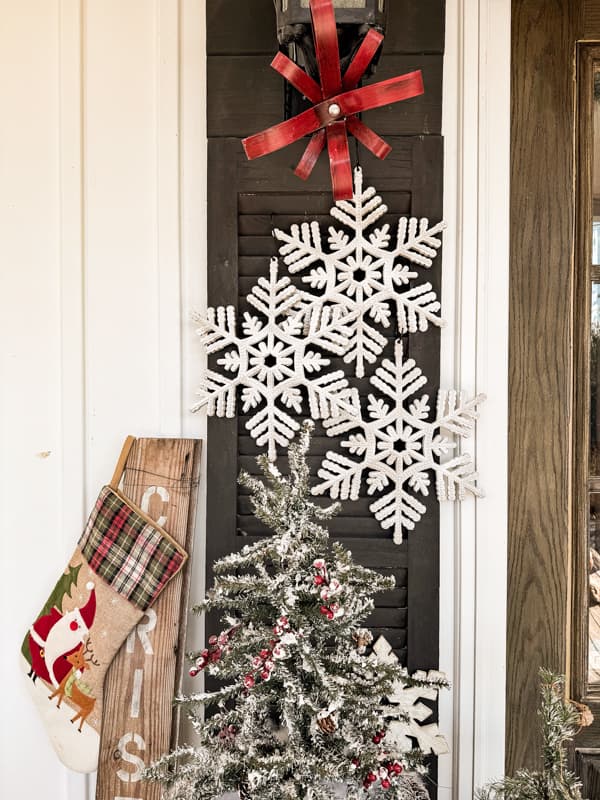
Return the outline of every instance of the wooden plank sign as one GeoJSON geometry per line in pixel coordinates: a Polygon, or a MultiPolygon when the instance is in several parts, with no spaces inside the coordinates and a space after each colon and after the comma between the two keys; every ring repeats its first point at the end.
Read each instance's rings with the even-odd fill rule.
{"type": "MultiPolygon", "coordinates": [[[[165,589],[126,640],[108,670],[104,688],[104,704],[97,783],[96,800],[160,800],[161,785],[141,782],[141,770],[176,744],[178,721],[173,709],[173,698],[180,687],[184,656],[185,628],[190,569],[186,567],[165,589]]],[[[123,492],[171,534],[191,555],[201,448],[201,441],[192,439],[137,439],[129,456],[124,476],[123,492]]]]}

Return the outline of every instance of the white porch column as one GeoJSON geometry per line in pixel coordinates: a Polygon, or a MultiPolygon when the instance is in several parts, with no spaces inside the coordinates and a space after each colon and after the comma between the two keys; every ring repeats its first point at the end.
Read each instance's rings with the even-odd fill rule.
{"type": "Polygon", "coordinates": [[[474,446],[481,484],[488,497],[441,508],[440,666],[449,672],[454,689],[440,701],[441,729],[450,735],[451,755],[440,758],[440,800],[472,800],[474,788],[504,772],[506,624],[507,506],[508,326],[510,101],[510,0],[446,0],[446,53],[444,71],[443,128],[445,139],[444,209],[448,228],[444,239],[442,304],[448,325],[442,332],[441,386],[460,388],[469,393],[484,392],[489,398],[482,407],[474,446]]]}

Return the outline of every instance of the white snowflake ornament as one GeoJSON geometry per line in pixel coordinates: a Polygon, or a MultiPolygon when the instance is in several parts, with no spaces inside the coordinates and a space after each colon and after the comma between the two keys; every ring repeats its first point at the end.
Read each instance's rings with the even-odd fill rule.
{"type": "Polygon", "coordinates": [[[276,446],[286,447],[301,425],[285,409],[303,414],[307,400],[309,415],[315,420],[359,414],[357,393],[350,386],[342,371],[323,371],[331,363],[319,350],[325,350],[341,356],[347,348],[349,332],[343,320],[328,313],[312,320],[306,330],[303,308],[303,297],[287,277],[278,278],[278,260],[272,259],[269,278],[261,277],[246,299],[259,313],[260,317],[245,312],[241,325],[242,334],[238,335],[235,309],[231,306],[208,308],[205,315],[197,315],[198,333],[208,354],[223,352],[217,363],[222,371],[205,369],[198,392],[201,398],[191,411],[206,407],[208,415],[222,417],[235,417],[238,390],[241,386],[242,413],[251,415],[246,427],[259,446],[267,446],[269,460],[276,460],[276,446]]]}
{"type": "Polygon", "coordinates": [[[394,543],[402,543],[404,528],[412,531],[427,509],[416,495],[428,496],[430,483],[429,471],[435,472],[437,500],[463,500],[468,492],[480,497],[484,494],[476,485],[477,474],[469,454],[461,454],[442,460],[456,448],[456,443],[447,437],[446,433],[467,437],[472,433],[478,413],[476,408],[486,397],[481,394],[468,401],[455,391],[438,391],[435,419],[430,421],[429,395],[413,397],[428,380],[412,359],[404,361],[402,345],[397,343],[394,362],[385,358],[370,379],[371,385],[378,389],[383,396],[368,395],[367,419],[346,415],[324,421],[328,436],[339,436],[354,431],[340,444],[353,458],[329,450],[317,473],[322,482],[312,489],[315,495],[329,493],[333,499],[358,499],[363,477],[369,494],[381,495],[369,507],[383,529],[393,529],[394,543]]]}
{"type": "MultiPolygon", "coordinates": [[[[414,746],[411,740],[415,740],[424,754],[432,753],[439,755],[449,752],[446,740],[440,733],[437,723],[422,724],[433,715],[433,710],[419,700],[437,700],[438,689],[433,686],[413,686],[397,681],[394,685],[392,692],[387,698],[388,703],[384,707],[384,714],[389,721],[386,734],[386,740],[404,750],[409,750],[414,746]]],[[[385,637],[380,636],[374,644],[373,649],[379,661],[383,663],[396,663],[398,659],[385,637]]],[[[445,674],[436,670],[414,672],[412,679],[418,681],[429,681],[440,686],[448,686],[445,674]]]]}
{"type": "Polygon", "coordinates": [[[372,187],[362,190],[362,169],[356,168],[353,200],[337,202],[329,213],[349,230],[328,228],[328,250],[324,247],[318,222],[292,225],[289,234],[275,228],[274,235],[282,244],[279,251],[291,274],[310,271],[302,276],[302,282],[313,290],[314,294],[307,293],[307,314],[319,316],[327,309],[343,316],[350,329],[350,346],[344,356],[345,363],[354,363],[356,377],[364,377],[364,363],[374,363],[383,350],[387,340],[375,326],[389,328],[395,314],[397,334],[427,330],[430,324],[441,326],[443,322],[438,315],[440,304],[429,282],[411,286],[411,280],[419,276],[405,261],[422,268],[429,268],[441,244],[437,235],[445,227],[443,221],[430,227],[427,219],[400,217],[394,244],[387,224],[367,232],[389,210],[372,187]]]}

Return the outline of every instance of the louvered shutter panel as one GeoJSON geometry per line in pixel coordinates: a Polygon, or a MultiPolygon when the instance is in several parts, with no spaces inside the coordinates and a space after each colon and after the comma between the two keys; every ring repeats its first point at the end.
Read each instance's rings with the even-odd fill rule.
{"type": "MultiPolygon", "coordinates": [[[[241,315],[248,307],[246,297],[259,276],[268,276],[270,256],[277,255],[277,242],[271,234],[275,226],[287,231],[292,223],[317,219],[325,230],[331,222],[328,214],[332,201],[327,159],[322,157],[309,181],[302,183],[291,172],[306,145],[304,141],[256,162],[246,161],[239,139],[281,120],[283,111],[283,82],[268,66],[276,47],[272,0],[250,0],[242,4],[233,0],[207,0],[208,58],[208,304],[236,306],[241,315]]],[[[426,216],[437,221],[442,215],[441,79],[443,32],[443,2],[395,3],[390,9],[390,25],[377,80],[420,67],[424,71],[425,96],[367,114],[364,119],[393,146],[392,154],[382,163],[353,141],[350,152],[363,168],[365,186],[374,185],[388,207],[388,220],[393,224],[398,215],[426,216]],[[420,48],[429,55],[410,55],[420,48]]],[[[396,577],[396,589],[377,598],[377,607],[369,623],[375,634],[384,633],[408,669],[437,667],[438,655],[439,512],[435,495],[426,499],[427,513],[401,546],[392,544],[390,532],[383,532],[367,507],[371,503],[364,488],[358,501],[343,503],[340,515],[328,525],[332,535],[344,543],[364,565],[396,577]]],[[[260,451],[244,426],[248,419],[241,414],[233,420],[210,418],[208,428],[207,581],[211,582],[212,561],[269,533],[252,514],[247,492],[236,483],[240,468],[258,474],[255,458],[260,451]]],[[[439,385],[439,331],[434,329],[405,338],[405,347],[429,379],[425,390],[434,397],[439,385]]],[[[317,424],[310,460],[314,475],[326,450],[338,444],[317,424]]],[[[358,381],[340,359],[331,356],[332,368],[343,368],[364,401],[369,391],[368,377],[377,365],[366,368],[367,378],[358,381]]],[[[439,296],[441,259],[439,255],[427,275],[439,296]]],[[[395,333],[391,328],[384,358],[392,355],[395,333]]],[[[286,472],[286,458],[279,456],[278,467],[286,472]]],[[[209,620],[208,629],[216,629],[217,621],[209,620]]],[[[300,276],[291,276],[294,283],[301,285],[300,276]]],[[[280,275],[289,274],[281,262],[280,275]]]]}

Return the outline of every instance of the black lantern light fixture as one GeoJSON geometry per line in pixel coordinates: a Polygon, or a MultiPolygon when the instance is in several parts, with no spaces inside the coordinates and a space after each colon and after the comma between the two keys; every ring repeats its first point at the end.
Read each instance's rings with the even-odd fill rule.
{"type": "MultiPolygon", "coordinates": [[[[312,30],[309,0],[274,0],[276,15],[277,34],[280,50],[301,67],[318,82],[319,78],[312,30]]],[[[335,10],[342,74],[349,64],[369,29],[372,28],[385,35],[388,0],[333,0],[333,6],[335,10]]],[[[305,105],[301,96],[293,87],[286,83],[285,106],[285,119],[290,118],[304,109],[305,105]]],[[[366,74],[367,78],[374,73],[379,57],[379,53],[373,60],[366,74]]]]}

